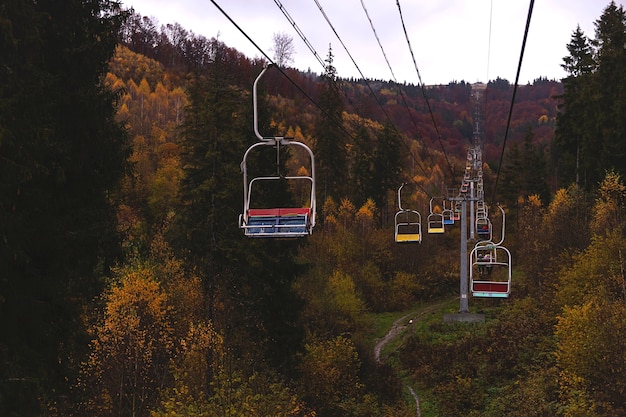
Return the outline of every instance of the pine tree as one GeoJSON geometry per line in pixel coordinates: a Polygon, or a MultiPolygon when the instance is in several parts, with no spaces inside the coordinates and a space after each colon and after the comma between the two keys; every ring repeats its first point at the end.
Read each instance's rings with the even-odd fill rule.
{"type": "Polygon", "coordinates": [[[564,171],[561,182],[575,181],[588,188],[596,185],[604,176],[607,169],[614,169],[624,174],[623,160],[626,155],[626,109],[624,104],[626,93],[626,78],[623,69],[626,64],[626,51],[623,46],[626,40],[626,15],[622,7],[618,7],[612,2],[604,11],[602,16],[595,22],[596,28],[595,38],[590,43],[578,28],[574,34],[568,48],[571,55],[565,58],[563,67],[570,74],[563,80],[564,90],[557,120],[553,156],[563,165],[564,171]]]}
{"type": "Polygon", "coordinates": [[[503,202],[509,207],[517,207],[518,202],[526,200],[529,196],[536,195],[540,197],[541,201],[546,205],[549,201],[550,194],[547,182],[547,165],[545,156],[541,148],[533,143],[533,131],[529,128],[521,145],[514,143],[508,151],[502,170],[502,192],[503,202]]]}
{"type": "Polygon", "coordinates": [[[182,203],[176,224],[178,248],[185,248],[189,262],[208,276],[219,274],[230,259],[224,241],[238,235],[236,211],[241,205],[241,176],[239,164],[248,139],[252,134],[251,124],[247,125],[249,111],[245,104],[249,103],[247,93],[231,85],[220,44],[215,40],[211,46],[215,60],[207,72],[195,74],[189,93],[190,103],[183,126],[182,161],[184,176],[181,182],[181,197],[182,203]],[[224,213],[234,213],[225,217],[224,213]]]}
{"type": "Polygon", "coordinates": [[[351,183],[353,184],[351,196],[351,200],[358,206],[366,202],[368,198],[373,198],[374,194],[373,186],[374,182],[374,165],[373,161],[374,149],[374,144],[369,132],[362,124],[357,130],[354,141],[353,151],[351,157],[351,183]]]}

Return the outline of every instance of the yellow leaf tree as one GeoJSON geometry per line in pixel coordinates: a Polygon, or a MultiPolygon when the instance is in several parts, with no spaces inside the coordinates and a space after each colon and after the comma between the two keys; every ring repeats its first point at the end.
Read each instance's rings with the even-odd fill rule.
{"type": "Polygon", "coordinates": [[[87,411],[97,415],[120,415],[147,416],[159,399],[159,389],[165,385],[170,377],[169,368],[173,350],[172,328],[168,318],[169,309],[166,294],[154,278],[152,269],[142,266],[135,266],[118,271],[119,281],[104,297],[104,312],[102,321],[92,329],[94,338],[91,344],[91,354],[84,366],[82,383],[88,398],[82,405],[87,411]]]}

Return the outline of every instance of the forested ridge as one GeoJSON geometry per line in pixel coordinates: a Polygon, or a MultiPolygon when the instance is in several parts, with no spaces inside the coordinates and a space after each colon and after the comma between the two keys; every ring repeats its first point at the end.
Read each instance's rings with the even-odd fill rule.
{"type": "MultiPolygon", "coordinates": [[[[242,210],[242,155],[254,141],[251,87],[266,63],[171,23],[160,26],[110,0],[27,2],[15,0],[0,7],[0,415],[119,416],[416,416],[404,387],[409,384],[422,400],[422,416],[620,416],[626,414],[626,278],[625,273],[626,153],[626,13],[611,1],[588,35],[574,27],[563,65],[569,75],[562,80],[539,79],[519,87],[503,161],[499,167],[513,85],[500,78],[487,83],[482,111],[484,178],[487,194],[499,183],[494,198],[506,211],[506,244],[513,254],[513,287],[510,299],[470,299],[470,310],[486,314],[485,323],[444,323],[440,317],[412,326],[384,363],[377,362],[373,350],[381,323],[391,317],[458,294],[459,226],[437,236],[425,235],[422,244],[396,244],[393,238],[398,186],[407,182],[403,203],[428,214],[429,199],[459,185],[476,120],[470,84],[462,81],[443,86],[398,85],[382,80],[341,79],[329,48],[324,74],[271,68],[259,87],[259,130],[265,135],[285,135],[307,144],[316,152],[318,223],[311,236],[300,240],[246,239],[236,221],[242,210]]],[[[269,204],[300,196],[304,190],[280,186],[260,198],[269,204]]],[[[295,151],[280,161],[283,172],[306,174],[304,157],[295,151]]],[[[256,173],[271,170],[275,155],[261,155],[250,163],[256,173]]],[[[503,220],[494,214],[493,223],[501,229],[503,220]]]]}

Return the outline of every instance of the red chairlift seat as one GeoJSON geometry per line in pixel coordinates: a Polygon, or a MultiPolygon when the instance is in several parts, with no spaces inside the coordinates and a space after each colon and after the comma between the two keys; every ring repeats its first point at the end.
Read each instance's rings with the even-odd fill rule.
{"type": "Polygon", "coordinates": [[[303,237],[311,234],[311,226],[310,222],[311,216],[311,208],[258,208],[256,209],[248,209],[247,223],[242,226],[246,236],[253,237],[303,237]]]}

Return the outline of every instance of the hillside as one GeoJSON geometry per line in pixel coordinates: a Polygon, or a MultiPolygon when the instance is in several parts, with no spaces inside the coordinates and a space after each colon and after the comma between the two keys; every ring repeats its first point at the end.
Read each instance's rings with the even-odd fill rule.
{"type": "MultiPolygon", "coordinates": [[[[331,65],[320,75],[270,67],[259,86],[257,121],[252,113],[252,85],[266,63],[246,57],[215,39],[202,38],[175,24],[156,29],[147,18],[123,12],[115,2],[37,2],[1,8],[3,64],[0,68],[0,350],[0,415],[93,416],[416,416],[415,398],[419,398],[422,416],[621,416],[626,412],[625,287],[626,214],[624,96],[626,12],[612,2],[598,19],[596,39],[574,32],[565,63],[570,76],[560,81],[539,80],[518,89],[506,149],[502,152],[513,86],[499,78],[487,84],[483,109],[473,109],[469,83],[424,87],[342,78],[331,65]],[[487,202],[494,233],[512,253],[511,297],[498,299],[469,296],[470,310],[485,315],[484,323],[447,323],[434,310],[445,303],[447,313],[455,314],[461,270],[459,221],[436,233],[427,233],[427,215],[442,208],[446,188],[460,186],[469,146],[480,118],[484,141],[481,167],[486,191],[498,188],[487,202]],[[247,238],[238,219],[245,211],[241,161],[252,148],[246,167],[255,178],[272,177],[273,185],[253,195],[260,207],[296,207],[302,217],[311,201],[306,188],[291,183],[292,176],[308,178],[314,169],[297,150],[256,145],[255,123],[264,135],[290,137],[311,147],[315,156],[317,220],[311,235],[300,239],[247,238]],[[395,243],[398,187],[404,183],[402,204],[422,214],[422,243],[395,243]],[[404,324],[404,332],[384,348],[376,339],[404,324]],[[420,319],[407,326],[399,317],[420,319]]],[[[471,272],[481,276],[480,265],[473,263],[471,272]]]]}
{"type": "MultiPolygon", "coordinates": [[[[392,82],[380,80],[358,80],[342,78],[340,72],[337,76],[341,85],[342,97],[346,111],[364,119],[369,119],[381,123],[391,122],[409,140],[423,141],[427,147],[435,151],[442,151],[441,141],[446,152],[464,160],[467,146],[472,140],[474,110],[470,102],[471,84],[461,81],[442,85],[421,87],[413,84],[398,85],[392,82]],[[434,114],[431,118],[426,99],[432,108],[434,114]]],[[[210,51],[219,45],[232,69],[229,73],[230,81],[243,88],[249,89],[260,64],[214,39],[207,39],[184,29],[177,24],[164,26],[159,30],[148,17],[136,15],[125,32],[123,43],[133,51],[160,62],[168,72],[179,73],[203,66],[202,62],[210,62],[210,51]]],[[[563,93],[563,88],[559,80],[537,79],[532,84],[519,86],[511,122],[510,141],[521,142],[528,129],[533,129],[536,143],[547,146],[553,137],[557,108],[557,97],[563,93]]],[[[485,146],[485,160],[489,163],[496,163],[501,152],[512,95],[513,86],[509,81],[499,78],[489,81],[484,110],[485,120],[484,136],[485,146]]],[[[270,93],[292,101],[299,112],[291,116],[310,120],[310,114],[315,114],[319,91],[320,76],[313,73],[305,73],[291,69],[284,69],[289,80],[275,74],[269,75],[270,93]]],[[[286,126],[303,124],[300,120],[286,118],[286,126]]]]}

